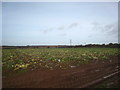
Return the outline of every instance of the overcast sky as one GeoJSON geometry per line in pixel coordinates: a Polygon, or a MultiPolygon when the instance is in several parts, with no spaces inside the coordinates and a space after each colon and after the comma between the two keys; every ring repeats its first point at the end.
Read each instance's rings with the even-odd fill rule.
{"type": "Polygon", "coordinates": [[[70,43],[70,39],[72,40],[72,44],[74,45],[83,44],[91,44],[96,43],[94,44],[111,43],[117,43],[118,41],[118,31],[117,27],[118,21],[118,3],[116,2],[102,2],[104,3],[96,2],[98,3],[91,2],[87,3],[87,2],[84,3],[80,2],[76,3],[70,2],[55,2],[57,3],[51,2],[47,3],[39,2],[4,2],[2,5],[2,15],[3,41],[3,45],[66,45],[70,43]]]}

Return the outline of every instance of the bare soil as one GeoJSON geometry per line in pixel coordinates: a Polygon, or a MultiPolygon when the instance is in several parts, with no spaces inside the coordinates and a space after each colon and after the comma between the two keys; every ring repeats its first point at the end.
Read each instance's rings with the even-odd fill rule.
{"type": "MultiPolygon", "coordinates": [[[[69,69],[65,69],[47,70],[42,70],[40,69],[23,73],[18,75],[7,77],[2,79],[3,88],[83,88],[90,87],[95,88],[93,87],[99,86],[97,85],[103,82],[97,82],[97,80],[100,81],[98,80],[108,75],[117,71],[119,71],[119,64],[118,59],[113,59],[111,60],[97,60],[92,62],[88,64],[83,64],[78,67],[73,67],[69,69]]],[[[118,81],[117,84],[119,83],[118,81]]]]}

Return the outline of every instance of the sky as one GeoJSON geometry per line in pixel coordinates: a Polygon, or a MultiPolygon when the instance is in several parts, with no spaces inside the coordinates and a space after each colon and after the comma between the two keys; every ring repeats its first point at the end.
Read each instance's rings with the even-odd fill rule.
{"type": "Polygon", "coordinates": [[[72,41],[72,45],[91,44],[100,44],[117,43],[118,41],[118,3],[116,2],[3,2],[2,5],[2,45],[15,45],[13,46],[20,45],[68,45],[70,44],[70,40],[72,41]]]}
{"type": "Polygon", "coordinates": [[[2,3],[0,1],[0,46],[2,46],[2,3]]]}

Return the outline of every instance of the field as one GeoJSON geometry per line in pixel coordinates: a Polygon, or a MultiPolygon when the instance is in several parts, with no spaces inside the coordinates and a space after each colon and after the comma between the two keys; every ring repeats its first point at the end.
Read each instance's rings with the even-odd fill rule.
{"type": "MultiPolygon", "coordinates": [[[[87,66],[87,68],[91,67],[95,66],[94,68],[95,70],[103,64],[103,65],[111,64],[111,66],[109,65],[108,66],[113,68],[113,66],[116,67],[118,62],[118,56],[120,56],[120,51],[117,49],[119,48],[28,48],[24,49],[3,49],[2,54],[2,65],[3,79],[4,81],[5,79],[5,85],[3,80],[3,87],[11,87],[9,86],[6,86],[6,83],[10,83],[12,82],[12,79],[9,78],[13,77],[13,78],[15,77],[26,74],[27,73],[34,73],[34,75],[36,71],[39,71],[43,73],[44,75],[45,71],[50,72],[49,75],[52,71],[54,75],[55,71],[57,71],[61,72],[61,73],[66,70],[68,71],[69,70],[77,70],[78,68],[82,68],[81,70],[85,69],[87,66]],[[112,66],[113,63],[114,64],[115,61],[115,65],[112,66]],[[109,62],[112,62],[112,64],[111,63],[109,62]],[[9,80],[8,82],[6,81],[9,80]],[[91,66],[90,65],[91,63],[91,66]],[[92,65],[93,64],[95,65],[92,65]],[[11,82],[10,81],[11,79],[11,82]]],[[[17,87],[20,85],[16,86],[12,85],[10,86],[12,87],[17,87]]],[[[31,86],[27,86],[25,87],[29,87],[31,86]]],[[[41,78],[43,78],[42,75],[41,78]]],[[[106,69],[108,68],[103,68],[106,69]]],[[[48,86],[43,86],[46,87],[48,86]]],[[[104,67],[106,67],[105,65],[104,67]]],[[[96,75],[98,75],[97,73],[96,75]]],[[[89,74],[89,71],[88,72],[89,74]]],[[[64,83],[64,80],[63,81],[64,83]]],[[[49,84],[48,85],[49,87],[49,84]]]]}

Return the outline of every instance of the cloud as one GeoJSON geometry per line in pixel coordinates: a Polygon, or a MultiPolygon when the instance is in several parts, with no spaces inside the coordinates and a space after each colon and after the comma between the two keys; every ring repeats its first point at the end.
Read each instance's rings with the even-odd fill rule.
{"type": "Polygon", "coordinates": [[[111,34],[112,35],[116,35],[118,32],[117,26],[118,28],[118,26],[116,22],[114,23],[104,25],[100,23],[94,22],[96,23],[92,23],[93,27],[94,32],[95,31],[99,31],[103,33],[105,33],[109,35],[111,34]]]}
{"type": "Polygon", "coordinates": [[[58,31],[56,30],[67,30],[78,26],[79,24],[76,22],[73,23],[69,25],[68,26],[68,27],[64,25],[63,26],[55,27],[50,28],[42,30],[43,33],[47,33],[53,31],[54,30],[58,31]]]}
{"type": "Polygon", "coordinates": [[[67,34],[66,33],[62,33],[62,34],[59,35],[61,36],[66,36],[67,34]]]}
{"type": "Polygon", "coordinates": [[[53,29],[54,28],[50,28],[42,30],[44,33],[47,33],[52,31],[53,29]]]}
{"type": "Polygon", "coordinates": [[[109,24],[105,26],[105,29],[110,30],[113,28],[113,24],[109,24]]]}
{"type": "Polygon", "coordinates": [[[59,28],[58,26],[58,30],[64,30],[66,28],[64,26],[60,26],[59,28]]]}
{"type": "Polygon", "coordinates": [[[88,38],[90,38],[94,35],[88,35],[88,38]]]}
{"type": "MultiPolygon", "coordinates": [[[[80,24],[79,23],[75,22],[69,25],[68,26],[69,29],[76,27],[80,24]]],[[[57,28],[59,29],[57,30],[67,30],[67,27],[63,26],[61,26],[57,28]]]]}
{"type": "Polygon", "coordinates": [[[99,26],[101,24],[97,22],[93,22],[92,25],[97,26],[99,26]]]}
{"type": "Polygon", "coordinates": [[[118,27],[117,23],[113,23],[115,24],[111,24],[106,26],[106,30],[108,30],[108,33],[111,34],[118,34],[118,27]]]}
{"type": "Polygon", "coordinates": [[[77,27],[79,24],[76,22],[71,24],[67,27],[70,28],[77,27]]]}
{"type": "MultiPolygon", "coordinates": [[[[91,36],[101,36],[99,37],[103,36],[104,37],[105,36],[107,38],[112,38],[116,40],[118,37],[118,26],[117,22],[113,22],[115,23],[104,24],[100,23],[95,23],[93,24],[92,22],[93,27],[91,33],[92,31],[91,36]]],[[[90,36],[89,37],[90,39],[90,36]]]]}
{"type": "Polygon", "coordinates": [[[97,22],[93,22],[92,24],[93,26],[92,30],[96,31],[100,31],[104,29],[103,28],[102,24],[101,24],[97,22]]]}

